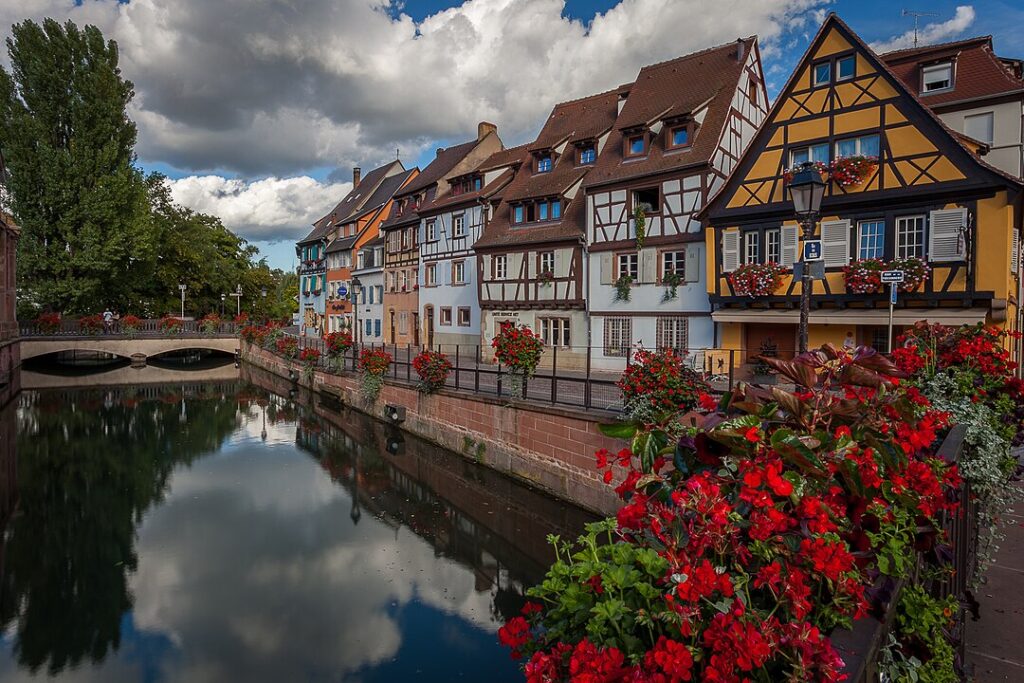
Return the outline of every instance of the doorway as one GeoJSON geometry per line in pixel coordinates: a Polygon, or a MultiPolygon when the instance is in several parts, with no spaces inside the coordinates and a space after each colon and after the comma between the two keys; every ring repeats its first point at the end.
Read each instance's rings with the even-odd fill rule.
{"type": "Polygon", "coordinates": [[[434,307],[429,305],[424,307],[424,313],[426,324],[426,344],[428,348],[433,348],[434,344],[434,307]]]}
{"type": "Polygon", "coordinates": [[[420,337],[419,320],[419,316],[418,312],[413,312],[412,315],[413,319],[412,322],[414,339],[413,340],[413,347],[420,347],[420,337]]]}
{"type": "Polygon", "coordinates": [[[390,313],[389,323],[390,333],[390,343],[395,344],[396,342],[396,334],[395,319],[396,315],[394,310],[392,310],[388,313],[390,313]]]}

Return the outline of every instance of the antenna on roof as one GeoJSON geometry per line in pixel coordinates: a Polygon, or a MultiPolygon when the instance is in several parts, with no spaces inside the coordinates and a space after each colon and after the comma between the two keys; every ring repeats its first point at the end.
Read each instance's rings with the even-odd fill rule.
{"type": "Polygon", "coordinates": [[[918,37],[919,21],[920,17],[929,16],[934,17],[939,15],[935,13],[930,13],[910,11],[903,8],[901,16],[914,16],[914,48],[918,47],[918,37]]]}
{"type": "Polygon", "coordinates": [[[400,149],[396,147],[396,160],[399,160],[400,158],[400,149]]]}

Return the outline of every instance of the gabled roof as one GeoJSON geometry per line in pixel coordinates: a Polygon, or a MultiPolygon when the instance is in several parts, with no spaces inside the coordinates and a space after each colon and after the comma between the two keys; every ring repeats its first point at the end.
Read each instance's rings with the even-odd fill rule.
{"type": "Polygon", "coordinates": [[[403,189],[402,195],[413,194],[439,181],[448,173],[480,142],[476,139],[446,148],[438,149],[434,160],[424,168],[416,179],[403,189]]]}
{"type": "Polygon", "coordinates": [[[650,174],[664,172],[710,162],[719,143],[748,55],[757,49],[757,37],[749,37],[642,68],[616,120],[614,129],[585,183],[588,187],[650,174]],[[646,129],[657,122],[699,115],[703,111],[703,117],[689,146],[680,150],[665,150],[663,135],[655,136],[646,156],[641,158],[623,158],[623,130],[646,129]]]}
{"type": "Polygon", "coordinates": [[[415,168],[386,177],[380,184],[376,190],[363,205],[360,210],[350,216],[345,222],[351,222],[380,209],[412,178],[416,175],[417,171],[415,168]]]}
{"type": "Polygon", "coordinates": [[[329,213],[314,223],[313,230],[297,244],[301,244],[320,240],[327,236],[333,227],[349,221],[352,215],[360,211],[367,201],[376,191],[384,179],[396,174],[401,174],[405,169],[400,161],[396,160],[372,170],[364,176],[358,186],[354,187],[329,213]]]}
{"type": "Polygon", "coordinates": [[[457,194],[450,193],[432,201],[427,206],[420,209],[419,214],[426,215],[455,207],[474,203],[481,200],[489,199],[507,186],[514,177],[514,170],[509,167],[504,170],[494,179],[479,190],[457,194]]]}
{"type": "Polygon", "coordinates": [[[894,51],[879,56],[890,69],[912,92],[920,93],[921,65],[951,60],[955,61],[953,87],[945,91],[920,95],[920,99],[929,106],[933,107],[1015,93],[1024,96],[1024,80],[1004,61],[994,53],[991,36],[982,36],[959,41],[894,51]]]}
{"type": "Polygon", "coordinates": [[[530,152],[551,149],[565,142],[570,143],[596,139],[612,128],[615,122],[615,114],[619,98],[629,91],[631,84],[627,84],[610,91],[556,104],[535,141],[527,146],[530,152]]]}
{"type": "Polygon", "coordinates": [[[511,166],[517,166],[522,163],[526,152],[532,143],[527,143],[517,146],[503,149],[493,154],[478,167],[477,171],[484,172],[511,166]]]}
{"type": "Polygon", "coordinates": [[[326,253],[335,253],[350,250],[358,239],[357,235],[344,238],[337,238],[329,243],[326,249],[326,253]]]}

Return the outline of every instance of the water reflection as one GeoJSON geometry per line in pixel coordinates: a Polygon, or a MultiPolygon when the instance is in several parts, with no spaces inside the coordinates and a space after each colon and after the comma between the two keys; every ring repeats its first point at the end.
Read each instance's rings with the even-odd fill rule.
{"type": "Polygon", "coordinates": [[[537,581],[550,558],[542,540],[546,533],[576,534],[588,516],[450,454],[408,438],[400,456],[387,454],[388,427],[299,397],[295,402],[251,385],[229,383],[125,390],[27,392],[0,414],[0,445],[17,429],[17,456],[0,448],[0,520],[5,523],[0,609],[5,634],[0,660],[0,680],[21,680],[40,670],[67,681],[119,681],[470,680],[518,680],[513,664],[493,640],[496,629],[521,603],[522,587],[537,581]]]}

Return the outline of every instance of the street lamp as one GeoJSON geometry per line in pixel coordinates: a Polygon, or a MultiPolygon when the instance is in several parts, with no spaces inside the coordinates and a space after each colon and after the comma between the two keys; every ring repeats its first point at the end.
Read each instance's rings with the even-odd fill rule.
{"type": "Polygon", "coordinates": [[[221,317],[223,317],[226,298],[226,294],[221,293],[221,317]]]}
{"type": "Polygon", "coordinates": [[[361,282],[357,276],[354,276],[351,281],[353,313],[353,324],[355,327],[355,333],[353,336],[356,341],[356,343],[361,345],[361,330],[358,321],[359,294],[361,290],[361,282]]]}
{"type": "MultiPolygon", "coordinates": [[[[805,245],[814,235],[826,186],[819,170],[810,162],[805,162],[796,172],[789,184],[790,196],[793,202],[794,210],[802,230],[802,241],[805,245]]],[[[811,285],[809,263],[801,257],[801,290],[799,336],[799,352],[806,353],[808,345],[808,331],[811,285]]]]}
{"type": "Polygon", "coordinates": [[[179,284],[178,287],[180,291],[181,301],[181,318],[184,319],[185,313],[185,293],[187,288],[187,284],[179,284]]]}
{"type": "Polygon", "coordinates": [[[260,290],[261,296],[261,311],[264,321],[266,318],[266,303],[267,289],[264,285],[260,290]]]}
{"type": "Polygon", "coordinates": [[[236,317],[240,315],[240,301],[242,297],[242,287],[239,283],[236,287],[236,291],[227,295],[236,298],[236,317]]]}

